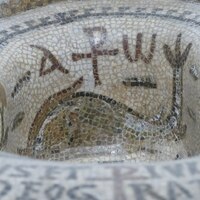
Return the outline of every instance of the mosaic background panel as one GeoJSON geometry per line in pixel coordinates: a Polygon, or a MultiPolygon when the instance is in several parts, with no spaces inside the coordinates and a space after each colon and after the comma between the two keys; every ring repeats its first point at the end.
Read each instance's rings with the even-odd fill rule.
{"type": "MultiPolygon", "coordinates": [[[[150,2],[148,7],[142,2],[131,2],[127,0],[123,2],[119,1],[114,2],[75,1],[55,3],[34,1],[30,2],[24,1],[16,2],[20,10],[13,9],[13,14],[36,6],[49,5],[43,8],[34,9],[22,14],[18,14],[11,18],[6,18],[1,22],[0,39],[1,68],[4,72],[1,77],[1,99],[2,103],[1,114],[1,148],[6,151],[36,158],[55,160],[63,160],[83,162],[144,161],[175,160],[198,154],[199,124],[199,83],[198,31],[200,22],[199,14],[194,14],[199,10],[192,3],[182,4],[178,1],[168,4],[164,1],[156,1],[150,2]],[[174,5],[179,9],[173,9],[174,5]]],[[[1,4],[9,3],[15,7],[15,1],[1,4]]]]}
{"type": "Polygon", "coordinates": [[[103,199],[111,200],[142,199],[177,200],[199,199],[200,167],[199,155],[200,127],[200,88],[199,79],[200,67],[199,48],[200,18],[200,6],[199,1],[181,0],[137,0],[133,1],[127,0],[106,1],[86,0],[57,1],[41,0],[0,0],[0,152],[0,200],[29,200],[39,199],[48,200],[79,199],[96,200],[103,199]]]}

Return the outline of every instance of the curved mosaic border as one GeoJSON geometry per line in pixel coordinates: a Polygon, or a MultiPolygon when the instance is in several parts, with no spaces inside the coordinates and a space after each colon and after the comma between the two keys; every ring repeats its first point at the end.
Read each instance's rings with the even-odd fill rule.
{"type": "MultiPolygon", "coordinates": [[[[12,200],[10,199],[24,200],[31,199],[56,200],[68,198],[69,199],[87,199],[96,200],[104,198],[105,199],[125,200],[130,198],[138,200],[149,199],[156,199],[161,200],[168,199],[172,200],[179,199],[199,199],[200,167],[199,157],[175,162],[168,162],[149,164],[138,164],[134,165],[130,164],[98,165],[70,165],[59,162],[51,162],[51,163],[17,157],[8,154],[0,153],[0,198],[3,200],[12,200]]],[[[200,22],[186,17],[177,17],[171,16],[171,18],[177,20],[191,22],[191,25],[199,26],[200,22]]],[[[19,30],[15,32],[16,34],[19,30]]]]}

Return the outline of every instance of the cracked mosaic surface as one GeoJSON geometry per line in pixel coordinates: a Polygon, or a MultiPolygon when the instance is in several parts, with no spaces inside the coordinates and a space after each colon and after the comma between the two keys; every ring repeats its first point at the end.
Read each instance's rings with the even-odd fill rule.
{"type": "MultiPolygon", "coordinates": [[[[45,9],[39,8],[0,21],[0,55],[1,61],[0,68],[2,72],[0,81],[1,121],[0,147],[5,151],[40,159],[61,160],[72,162],[129,162],[169,160],[182,159],[199,153],[199,105],[200,101],[199,74],[200,69],[198,35],[200,27],[200,18],[197,12],[199,8],[190,3],[181,5],[178,1],[168,5],[163,1],[148,2],[148,7],[143,2],[117,1],[115,3],[103,1],[100,3],[92,1],[82,1],[78,3],[73,1],[50,4],[45,9]],[[180,8],[175,10],[174,6],[180,8]]],[[[35,5],[42,5],[38,1],[35,5]]]]}
{"type": "Polygon", "coordinates": [[[61,200],[65,199],[74,200],[80,199],[84,200],[125,200],[129,199],[140,200],[178,200],[199,199],[200,167],[199,157],[188,158],[199,154],[200,128],[200,88],[199,79],[200,67],[199,48],[200,18],[200,0],[117,0],[113,1],[79,0],[56,1],[48,0],[0,0],[0,188],[0,200],[61,200]],[[142,163],[142,162],[163,161],[165,162],[142,163]]]}

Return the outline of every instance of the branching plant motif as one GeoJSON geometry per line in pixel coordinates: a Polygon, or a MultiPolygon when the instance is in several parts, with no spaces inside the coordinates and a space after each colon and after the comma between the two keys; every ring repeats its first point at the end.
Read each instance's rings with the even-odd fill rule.
{"type": "Polygon", "coordinates": [[[170,47],[166,44],[163,46],[164,53],[166,58],[170,64],[172,68],[182,68],[184,66],[189,54],[190,50],[192,46],[192,43],[189,43],[183,53],[181,53],[181,38],[182,34],[179,34],[177,37],[177,38],[175,46],[174,54],[173,56],[173,52],[172,52],[170,47]]]}
{"type": "Polygon", "coordinates": [[[163,47],[164,53],[166,58],[170,64],[173,70],[173,98],[172,100],[173,104],[171,114],[171,116],[174,116],[179,126],[180,126],[182,115],[182,111],[181,107],[182,107],[183,79],[183,68],[185,64],[189,54],[190,50],[192,46],[192,43],[189,43],[183,53],[181,53],[181,35],[180,33],[177,37],[175,45],[174,54],[173,53],[173,52],[169,46],[165,44],[163,47]]]}

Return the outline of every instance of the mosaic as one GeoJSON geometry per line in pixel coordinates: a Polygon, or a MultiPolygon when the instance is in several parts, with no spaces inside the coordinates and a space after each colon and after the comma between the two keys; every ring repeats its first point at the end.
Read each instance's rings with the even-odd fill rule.
{"type": "Polygon", "coordinates": [[[163,8],[150,3],[150,6],[136,6],[129,2],[119,2],[114,5],[103,1],[102,5],[82,2],[78,8],[74,3],[61,2],[57,8],[50,4],[47,12],[42,13],[40,9],[32,10],[23,17],[16,15],[15,19],[2,21],[2,25],[0,29],[0,50],[2,75],[0,88],[1,112],[1,122],[0,147],[5,151],[35,158],[53,160],[63,160],[71,162],[96,162],[100,163],[115,162],[130,162],[168,160],[176,160],[188,157],[199,151],[195,149],[198,141],[199,119],[199,77],[200,67],[198,42],[198,34],[194,31],[200,28],[200,17],[189,10],[176,10],[169,6],[163,8]]]}

